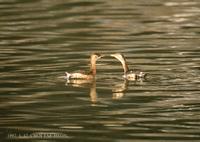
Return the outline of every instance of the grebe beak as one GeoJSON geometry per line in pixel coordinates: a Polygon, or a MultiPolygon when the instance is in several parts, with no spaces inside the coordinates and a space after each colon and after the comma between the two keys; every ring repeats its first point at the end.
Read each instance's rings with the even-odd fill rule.
{"type": "Polygon", "coordinates": [[[106,55],[101,55],[100,58],[104,57],[106,55]]]}
{"type": "Polygon", "coordinates": [[[106,55],[100,55],[96,58],[99,59],[105,56],[106,55]]]}

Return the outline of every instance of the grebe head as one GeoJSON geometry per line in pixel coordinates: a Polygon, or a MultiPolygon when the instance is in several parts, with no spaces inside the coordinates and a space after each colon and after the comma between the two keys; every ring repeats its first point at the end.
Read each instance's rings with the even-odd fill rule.
{"type": "Polygon", "coordinates": [[[104,56],[98,53],[93,53],[91,56],[91,60],[96,61],[102,57],[104,56]]]}
{"type": "Polygon", "coordinates": [[[90,58],[90,64],[91,62],[90,69],[90,70],[93,76],[96,75],[96,61],[102,57],[104,56],[102,55],[97,53],[93,53],[90,58]]]}

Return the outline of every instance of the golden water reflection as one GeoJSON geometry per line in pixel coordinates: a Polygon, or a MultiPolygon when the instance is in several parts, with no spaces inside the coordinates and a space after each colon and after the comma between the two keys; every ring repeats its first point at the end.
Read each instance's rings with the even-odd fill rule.
{"type": "MultiPolygon", "coordinates": [[[[81,88],[89,88],[90,92],[89,93],[90,99],[92,103],[96,103],[98,102],[98,98],[96,86],[96,82],[95,78],[94,80],[86,80],[80,79],[77,79],[73,80],[67,80],[65,85],[68,86],[76,87],[81,88]]],[[[121,99],[125,94],[128,88],[129,81],[125,79],[124,80],[123,82],[120,82],[112,87],[111,89],[112,93],[112,99],[121,99]]]]}

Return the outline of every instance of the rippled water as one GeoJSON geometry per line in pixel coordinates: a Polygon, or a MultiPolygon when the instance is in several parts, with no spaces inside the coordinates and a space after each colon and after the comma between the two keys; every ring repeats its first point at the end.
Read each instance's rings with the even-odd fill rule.
{"type": "Polygon", "coordinates": [[[23,140],[41,141],[40,140],[54,141],[58,140],[69,141],[121,141],[125,142],[140,141],[144,142],[167,141],[200,141],[200,37],[200,0],[172,0],[168,1],[162,0],[153,1],[139,0],[109,0],[67,0],[0,0],[0,101],[1,116],[0,121],[1,139],[14,141],[23,140]],[[149,74],[146,81],[124,81],[121,76],[123,72],[120,63],[114,58],[106,57],[98,61],[97,78],[95,82],[77,82],[70,84],[59,78],[66,71],[87,70],[89,66],[89,55],[94,52],[106,54],[120,52],[124,54],[131,68],[141,69],[149,74]]]}

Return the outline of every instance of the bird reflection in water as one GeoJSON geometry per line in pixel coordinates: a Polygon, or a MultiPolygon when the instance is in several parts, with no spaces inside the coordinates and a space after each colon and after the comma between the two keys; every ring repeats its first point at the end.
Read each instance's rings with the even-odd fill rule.
{"type": "Polygon", "coordinates": [[[122,98],[125,94],[125,93],[128,88],[128,84],[129,84],[128,80],[124,79],[124,82],[119,84],[117,84],[113,87],[112,91],[113,97],[113,99],[118,99],[122,98]]]}
{"type": "MultiPolygon", "coordinates": [[[[96,82],[95,78],[94,80],[87,80],[78,79],[74,80],[67,80],[66,84],[64,85],[69,86],[81,88],[86,88],[90,89],[89,95],[90,97],[91,102],[95,104],[96,103],[98,102],[98,97],[96,89],[96,82]]],[[[128,80],[124,80],[124,82],[119,84],[116,84],[112,89],[112,99],[118,99],[122,98],[125,94],[125,93],[128,88],[128,80]]]]}
{"type": "Polygon", "coordinates": [[[64,85],[69,86],[81,88],[89,88],[90,90],[90,94],[89,92],[90,98],[92,103],[96,103],[97,102],[97,98],[96,85],[96,81],[95,79],[91,80],[76,79],[74,80],[67,80],[66,84],[64,85]]]}

